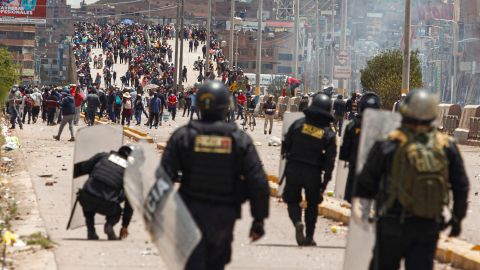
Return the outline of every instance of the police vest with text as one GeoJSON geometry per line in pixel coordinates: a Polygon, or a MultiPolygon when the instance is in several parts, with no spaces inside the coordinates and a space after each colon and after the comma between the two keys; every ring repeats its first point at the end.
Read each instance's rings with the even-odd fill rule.
{"type": "Polygon", "coordinates": [[[191,122],[189,125],[189,141],[191,152],[189,155],[189,160],[190,166],[186,166],[182,179],[181,192],[190,197],[196,199],[206,201],[231,204],[238,204],[243,202],[243,188],[238,169],[241,166],[239,158],[241,150],[238,146],[238,130],[235,125],[221,122],[213,124],[206,125],[199,122],[191,122]]]}
{"type": "Polygon", "coordinates": [[[392,167],[391,180],[387,193],[387,199],[382,212],[386,212],[397,200],[403,208],[403,215],[410,215],[415,217],[431,219],[440,219],[442,215],[444,208],[449,202],[449,191],[450,187],[448,169],[448,160],[444,149],[448,146],[449,138],[448,136],[436,131],[420,134],[416,134],[400,129],[390,133],[389,139],[400,143],[394,155],[392,167]]]}
{"type": "Polygon", "coordinates": [[[288,149],[287,158],[288,161],[294,161],[314,166],[321,166],[324,162],[323,157],[323,153],[325,149],[325,142],[326,132],[325,128],[317,126],[311,123],[309,123],[304,119],[300,119],[295,122],[291,128],[293,130],[291,139],[295,142],[294,146],[288,149]]]}

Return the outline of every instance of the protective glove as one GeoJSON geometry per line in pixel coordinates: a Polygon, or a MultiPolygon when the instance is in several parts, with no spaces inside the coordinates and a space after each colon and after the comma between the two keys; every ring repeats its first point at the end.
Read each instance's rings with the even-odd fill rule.
{"type": "Polygon", "coordinates": [[[122,227],[120,231],[119,237],[121,238],[119,239],[124,239],[128,237],[129,234],[128,229],[127,227],[122,227]]]}
{"type": "Polygon", "coordinates": [[[457,237],[460,235],[461,231],[461,221],[454,217],[452,217],[450,221],[448,223],[451,227],[451,228],[450,232],[449,237],[457,237]]]}
{"type": "Polygon", "coordinates": [[[254,242],[261,238],[265,233],[264,226],[264,222],[260,220],[254,220],[251,227],[249,236],[252,241],[253,242],[254,242]]]}
{"type": "Polygon", "coordinates": [[[361,226],[366,230],[368,230],[370,226],[368,225],[371,223],[370,218],[370,212],[371,208],[372,200],[361,198],[356,197],[352,199],[352,203],[351,214],[353,221],[357,224],[361,226]]]}

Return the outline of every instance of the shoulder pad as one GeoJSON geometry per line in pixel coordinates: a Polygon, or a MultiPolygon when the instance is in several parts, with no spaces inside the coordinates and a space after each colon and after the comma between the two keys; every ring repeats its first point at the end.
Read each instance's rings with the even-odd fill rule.
{"type": "Polygon", "coordinates": [[[406,144],[404,143],[408,142],[408,137],[405,133],[398,129],[393,131],[388,135],[388,140],[393,141],[397,141],[401,143],[402,144],[406,144]]]}

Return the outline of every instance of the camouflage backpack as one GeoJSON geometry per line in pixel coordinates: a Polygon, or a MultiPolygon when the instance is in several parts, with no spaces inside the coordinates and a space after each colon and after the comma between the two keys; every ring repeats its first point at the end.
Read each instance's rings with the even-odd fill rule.
{"type": "Polygon", "coordinates": [[[443,208],[449,204],[449,193],[448,160],[445,153],[445,148],[448,143],[448,136],[435,131],[421,134],[414,134],[400,130],[396,130],[390,135],[390,139],[398,140],[400,144],[394,155],[392,167],[391,181],[388,190],[387,200],[383,210],[387,210],[392,207],[396,200],[402,205],[405,213],[421,218],[438,219],[442,216],[443,208]]]}

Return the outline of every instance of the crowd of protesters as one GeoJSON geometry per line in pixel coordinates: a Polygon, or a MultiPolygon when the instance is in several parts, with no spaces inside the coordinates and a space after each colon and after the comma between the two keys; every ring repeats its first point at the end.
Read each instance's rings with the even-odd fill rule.
{"type": "Polygon", "coordinates": [[[219,79],[227,85],[233,96],[227,116],[228,122],[244,118],[245,110],[255,108],[258,99],[254,99],[252,87],[241,69],[231,66],[223,53],[221,43],[213,32],[208,35],[204,28],[194,27],[186,27],[177,35],[188,42],[188,53],[196,53],[201,47],[203,58],[199,56],[192,67],[183,66],[178,72],[182,81],[188,82],[187,75],[189,68],[197,79],[193,86],[177,89],[174,80],[176,69],[173,62],[173,50],[168,41],[176,37],[174,25],[108,24],[101,25],[84,22],[75,24],[75,31],[72,40],[72,47],[76,65],[77,83],[66,86],[14,86],[10,94],[6,112],[10,114],[12,129],[18,124],[21,129],[24,124],[36,123],[39,117],[49,126],[60,124],[58,134],[53,137],[58,141],[65,126],[69,124],[72,142],[74,138],[73,126],[78,125],[80,120],[80,114],[84,112],[86,125],[93,125],[96,119],[103,119],[111,123],[126,125],[145,125],[151,128],[157,128],[162,125],[162,120],[170,118],[174,121],[178,114],[191,119],[200,117],[196,104],[196,86],[206,80],[219,79]],[[124,74],[119,73],[118,65],[127,65],[127,70],[124,74]],[[206,42],[210,42],[210,52],[206,51],[206,42]],[[146,121],[142,122],[142,116],[146,116],[146,121]]]}

